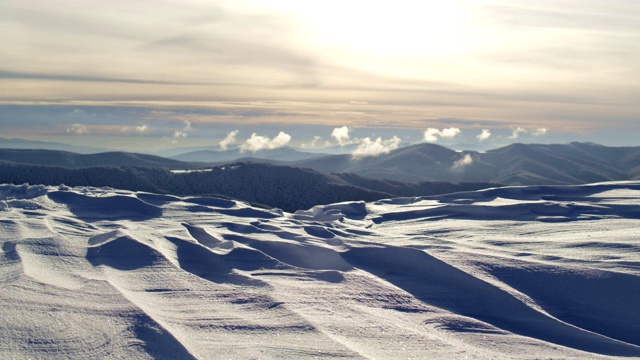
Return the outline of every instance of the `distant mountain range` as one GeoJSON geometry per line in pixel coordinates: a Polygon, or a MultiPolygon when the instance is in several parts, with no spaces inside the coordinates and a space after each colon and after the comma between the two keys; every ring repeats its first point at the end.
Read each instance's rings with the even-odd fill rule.
{"type": "Polygon", "coordinates": [[[449,182],[476,181],[499,183],[510,185],[527,185],[580,184],[604,181],[640,179],[640,147],[608,147],[590,143],[573,143],[560,145],[514,144],[485,152],[468,151],[458,152],[438,145],[425,143],[401,148],[381,156],[355,159],[348,155],[337,155],[293,162],[292,166],[309,168],[324,173],[351,173],[370,178],[406,181],[445,181],[449,182]]]}
{"type": "Polygon", "coordinates": [[[306,152],[301,151],[286,147],[281,148],[265,150],[254,152],[244,152],[239,149],[230,149],[226,151],[210,150],[203,150],[188,152],[170,157],[176,160],[188,162],[219,163],[223,162],[236,161],[269,160],[271,161],[286,162],[298,161],[327,156],[327,154],[306,152]]]}
{"type": "Polygon", "coordinates": [[[56,150],[73,152],[81,154],[89,154],[109,151],[107,149],[101,148],[82,146],[77,146],[66,144],[53,142],[37,141],[28,140],[12,138],[4,138],[0,137],[0,149],[37,149],[56,150]]]}
{"type": "Polygon", "coordinates": [[[93,154],[81,154],[65,151],[30,149],[0,149],[0,161],[10,162],[14,163],[69,168],[81,168],[101,166],[110,166],[119,167],[123,166],[138,167],[155,167],[171,169],[194,169],[202,166],[202,164],[194,164],[152,155],[123,152],[105,152],[93,154]]]}
{"type": "MultiPolygon", "coordinates": [[[[640,147],[609,147],[588,143],[571,143],[562,145],[514,144],[485,152],[467,151],[459,152],[434,144],[422,144],[404,147],[381,156],[356,159],[349,155],[331,155],[286,162],[282,160],[256,159],[231,166],[219,165],[202,172],[206,162],[186,162],[150,155],[120,152],[112,152],[84,155],[61,151],[43,150],[0,149],[0,182],[58,185],[107,186],[123,189],[189,195],[216,194],[284,209],[290,211],[327,203],[351,200],[374,200],[388,197],[429,195],[466,190],[473,190],[501,185],[567,185],[609,181],[640,180],[640,147]],[[177,173],[170,170],[182,170],[187,172],[177,173]]],[[[307,156],[292,149],[280,149],[268,153],[274,158],[307,156]]]]}

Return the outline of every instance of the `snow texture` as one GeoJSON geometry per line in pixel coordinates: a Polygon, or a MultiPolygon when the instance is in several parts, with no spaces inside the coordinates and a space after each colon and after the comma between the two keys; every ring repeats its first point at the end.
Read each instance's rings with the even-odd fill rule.
{"type": "Polygon", "coordinates": [[[225,359],[336,358],[403,359],[415,358],[498,359],[640,357],[640,182],[621,182],[576,186],[509,187],[439,196],[388,199],[371,203],[350,202],[321,206],[291,214],[252,207],[244,203],[216,198],[171,196],[111,189],[0,185],[0,358],[117,358],[225,359]]]}

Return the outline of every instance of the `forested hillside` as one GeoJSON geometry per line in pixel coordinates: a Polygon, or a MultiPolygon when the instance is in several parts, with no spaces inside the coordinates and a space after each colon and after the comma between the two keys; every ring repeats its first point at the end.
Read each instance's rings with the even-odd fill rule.
{"type": "Polygon", "coordinates": [[[355,200],[372,201],[384,198],[403,196],[418,196],[486,188],[497,184],[481,183],[452,184],[448,183],[421,183],[417,184],[372,180],[349,174],[325,175],[312,170],[283,166],[241,163],[213,168],[209,171],[198,171],[179,173],[173,173],[167,169],[142,167],[93,167],[77,169],[19,164],[0,162],[0,183],[31,184],[108,187],[137,191],[143,191],[179,195],[219,195],[290,211],[309,208],[315,205],[355,200]]]}

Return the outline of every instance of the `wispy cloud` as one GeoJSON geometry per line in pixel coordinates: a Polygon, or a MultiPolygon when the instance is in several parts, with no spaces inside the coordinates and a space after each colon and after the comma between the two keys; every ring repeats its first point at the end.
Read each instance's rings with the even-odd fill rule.
{"type": "Polygon", "coordinates": [[[229,132],[225,138],[219,142],[219,144],[222,150],[225,151],[229,148],[229,146],[233,145],[237,142],[236,138],[239,133],[239,130],[234,130],[230,132],[229,132]]]}
{"type": "MultiPolygon", "coordinates": [[[[474,140],[480,128],[491,129],[503,141],[511,123],[529,130],[529,136],[545,136],[535,128],[553,128],[555,137],[587,134],[595,140],[612,131],[627,137],[640,110],[637,88],[628,80],[638,78],[640,51],[637,45],[638,18],[635,0],[587,0],[523,2],[492,0],[478,2],[453,0],[436,5],[413,1],[402,1],[402,14],[388,14],[388,1],[368,5],[368,17],[352,21],[362,10],[356,3],[324,2],[305,7],[294,1],[134,1],[122,6],[105,7],[99,0],[84,0],[81,6],[69,0],[51,2],[5,1],[0,12],[0,27],[21,35],[5,37],[0,52],[0,99],[3,104],[47,107],[52,104],[69,111],[81,106],[98,115],[92,119],[79,112],[57,120],[38,110],[40,119],[20,117],[22,124],[15,124],[13,109],[0,113],[0,129],[39,137],[43,132],[63,136],[69,123],[88,125],[92,136],[100,136],[100,125],[128,126],[144,116],[129,116],[120,110],[103,117],[110,107],[128,108],[130,114],[149,110],[172,111],[197,126],[198,133],[185,131],[166,119],[151,120],[146,136],[157,134],[170,140],[218,136],[219,129],[264,133],[264,128],[245,128],[243,124],[277,126],[299,124],[351,129],[401,128],[462,128],[464,140],[474,140]],[[374,19],[387,17],[389,26],[381,27],[374,19]],[[447,123],[438,119],[463,119],[465,123],[447,123]]],[[[322,137],[343,145],[355,142],[353,130],[332,137],[326,132],[322,137]]],[[[446,132],[426,132],[425,141],[443,141],[446,132]]],[[[121,135],[142,138],[141,134],[131,130],[121,135]]],[[[388,138],[394,131],[368,136],[388,138]]]]}
{"type": "Polygon", "coordinates": [[[546,128],[539,128],[534,130],[530,133],[535,136],[540,136],[545,135],[548,131],[548,129],[546,128]]]}
{"type": "Polygon", "coordinates": [[[352,156],[353,159],[360,159],[366,157],[381,156],[379,155],[387,154],[391,151],[397,149],[401,142],[400,138],[396,136],[392,138],[387,140],[382,140],[381,136],[375,140],[371,140],[369,137],[363,138],[357,148],[353,151],[352,156]]]}
{"type": "Polygon", "coordinates": [[[475,137],[480,141],[484,141],[488,140],[491,136],[492,135],[489,129],[482,129],[482,132],[478,135],[475,137]]]}
{"type": "Polygon", "coordinates": [[[184,127],[178,130],[175,130],[171,136],[166,136],[161,138],[162,141],[168,141],[173,144],[174,144],[178,143],[180,139],[183,139],[188,137],[191,130],[192,130],[192,126],[190,121],[184,120],[183,119],[184,127]]]}
{"type": "Polygon", "coordinates": [[[301,144],[302,149],[303,148],[315,148],[322,139],[322,137],[318,136],[314,136],[312,140],[308,143],[305,143],[301,144]]]}
{"type": "Polygon", "coordinates": [[[66,132],[80,135],[90,133],[89,128],[85,125],[77,123],[75,123],[66,128],[66,132]]]}
{"type": "Polygon", "coordinates": [[[472,156],[469,154],[465,154],[463,157],[454,162],[453,167],[453,169],[460,169],[466,166],[473,164],[474,161],[472,156]]]}
{"type": "Polygon", "coordinates": [[[452,127],[453,128],[448,128],[440,130],[435,128],[428,128],[424,133],[424,141],[431,142],[437,142],[439,138],[453,138],[461,133],[461,129],[452,127]]]}
{"type": "Polygon", "coordinates": [[[192,122],[184,120],[186,121],[184,121],[185,124],[183,128],[174,132],[173,137],[175,139],[188,137],[189,133],[192,130],[191,123],[192,122]]]}
{"type": "Polygon", "coordinates": [[[541,136],[545,135],[548,131],[548,129],[543,127],[544,128],[538,128],[530,131],[524,128],[520,127],[517,127],[512,130],[512,134],[508,138],[514,140],[519,138],[521,134],[530,134],[534,136],[541,136]]]}
{"type": "Polygon", "coordinates": [[[291,136],[281,130],[278,135],[271,139],[267,137],[258,135],[255,133],[252,134],[250,138],[245,141],[240,148],[242,152],[248,151],[255,152],[263,150],[270,150],[280,148],[288,144],[291,140],[291,136]]]}
{"type": "Polygon", "coordinates": [[[512,134],[509,137],[509,139],[518,139],[521,134],[527,132],[524,128],[520,127],[517,127],[512,130],[512,134]]]}

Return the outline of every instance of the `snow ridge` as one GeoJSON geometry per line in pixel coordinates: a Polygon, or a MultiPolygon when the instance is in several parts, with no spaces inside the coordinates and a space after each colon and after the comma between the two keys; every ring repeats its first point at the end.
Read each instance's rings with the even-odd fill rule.
{"type": "Polygon", "coordinates": [[[640,357],[640,247],[637,240],[640,216],[640,182],[620,182],[575,186],[508,187],[446,195],[331,204],[292,213],[251,207],[245,203],[223,199],[162,195],[105,188],[0,185],[0,336],[0,358],[90,358],[101,357],[152,358],[421,358],[573,358],[617,356],[640,357]]]}

